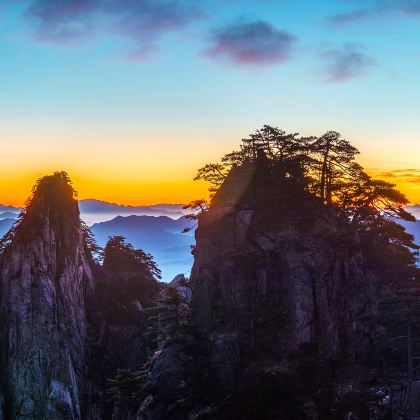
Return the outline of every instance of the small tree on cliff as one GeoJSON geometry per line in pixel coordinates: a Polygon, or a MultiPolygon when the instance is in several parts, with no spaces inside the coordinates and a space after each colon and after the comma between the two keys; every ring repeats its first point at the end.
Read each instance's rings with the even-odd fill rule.
{"type": "Polygon", "coordinates": [[[190,213],[185,216],[188,220],[196,221],[196,223],[192,226],[187,227],[183,229],[182,233],[186,233],[197,227],[197,224],[199,219],[201,215],[208,211],[208,210],[210,206],[206,199],[199,199],[198,200],[194,200],[189,203],[182,208],[185,209],[190,209],[192,213],[190,213]]]}
{"type": "Polygon", "coordinates": [[[89,226],[85,222],[81,221],[81,226],[84,244],[85,251],[92,260],[98,263],[103,260],[103,252],[104,252],[103,248],[99,246],[89,226]]]}
{"type": "Polygon", "coordinates": [[[170,285],[165,288],[164,296],[159,300],[158,305],[147,310],[149,326],[146,334],[154,341],[161,345],[169,340],[175,339],[184,332],[188,325],[190,312],[189,303],[185,297],[179,291],[175,286],[170,285]]]}

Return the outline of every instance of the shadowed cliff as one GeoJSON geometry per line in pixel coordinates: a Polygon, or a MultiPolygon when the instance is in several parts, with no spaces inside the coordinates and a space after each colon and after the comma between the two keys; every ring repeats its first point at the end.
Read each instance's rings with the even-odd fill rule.
{"type": "MultiPolygon", "coordinates": [[[[209,164],[198,172],[216,186],[210,205],[199,213],[194,254],[195,260],[189,284],[192,292],[189,327],[176,330],[153,359],[146,376],[142,402],[134,413],[145,419],[184,419],[192,417],[206,419],[238,418],[245,419],[344,419],[351,411],[356,418],[389,418],[391,410],[390,395],[392,387],[402,383],[408,391],[415,376],[407,370],[407,323],[412,334],[419,324],[419,281],[413,238],[386,216],[388,212],[411,220],[402,207],[406,200],[389,184],[371,179],[353,162],[354,150],[334,133],[326,133],[341,147],[331,162],[337,162],[352,176],[334,171],[324,155],[318,164],[317,153],[327,144],[318,139],[300,140],[264,127],[271,137],[251,138],[249,151],[227,154],[221,165],[209,164]],[[277,151],[273,146],[284,142],[291,151],[288,156],[277,151]],[[406,336],[396,347],[389,337],[406,336]],[[385,209],[376,203],[387,202],[385,209]]],[[[410,398],[404,397],[399,410],[410,410],[410,398]]]]}
{"type": "Polygon", "coordinates": [[[66,173],[59,172],[42,178],[36,184],[25,208],[12,228],[0,242],[0,418],[7,420],[22,419],[105,419],[113,417],[114,406],[106,401],[107,381],[112,378],[122,369],[139,369],[156,347],[144,335],[147,308],[155,304],[162,288],[158,281],[160,272],[151,255],[134,248],[121,237],[111,237],[104,250],[98,247],[89,229],[80,220],[76,194],[66,173]]]}
{"type": "Polygon", "coordinates": [[[5,238],[1,262],[0,324],[1,328],[1,380],[4,394],[3,407],[6,419],[25,418],[82,418],[82,400],[86,392],[86,328],[85,305],[86,297],[93,287],[91,272],[85,252],[77,202],[69,180],[65,173],[57,173],[40,180],[34,188],[32,197],[17,223],[5,238]]]}

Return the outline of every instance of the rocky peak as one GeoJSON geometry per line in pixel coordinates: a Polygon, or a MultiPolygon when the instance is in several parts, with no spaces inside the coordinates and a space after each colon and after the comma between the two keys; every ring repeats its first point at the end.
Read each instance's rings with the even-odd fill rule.
{"type": "MultiPolygon", "coordinates": [[[[362,270],[359,245],[341,231],[340,244],[336,243],[334,218],[325,211],[319,200],[304,188],[304,181],[293,177],[278,177],[278,168],[271,168],[264,161],[245,164],[233,169],[215,196],[210,210],[200,216],[196,237],[195,260],[191,277],[192,301],[192,317],[196,325],[207,338],[211,347],[210,365],[221,395],[233,395],[250,381],[243,376],[252,371],[252,378],[264,378],[267,366],[290,374],[290,356],[312,346],[320,358],[339,364],[347,360],[361,360],[366,347],[363,337],[365,326],[358,321],[358,314],[368,303],[364,294],[369,287],[369,276],[362,270]]],[[[268,411],[273,419],[278,415],[268,411]]]]}
{"type": "Polygon", "coordinates": [[[0,318],[2,350],[1,365],[2,409],[5,418],[82,418],[83,407],[82,392],[86,384],[85,378],[86,336],[85,301],[88,290],[92,288],[92,278],[89,263],[84,250],[84,240],[75,193],[66,174],[60,172],[40,179],[34,188],[32,196],[17,223],[6,237],[6,245],[1,257],[0,280],[0,318]]]}

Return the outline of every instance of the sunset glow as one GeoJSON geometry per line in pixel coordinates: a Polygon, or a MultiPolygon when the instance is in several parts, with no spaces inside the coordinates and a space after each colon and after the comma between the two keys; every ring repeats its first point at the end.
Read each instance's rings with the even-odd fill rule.
{"type": "Polygon", "coordinates": [[[241,139],[265,123],[305,135],[320,135],[328,129],[338,130],[361,151],[360,160],[370,173],[396,183],[413,202],[420,202],[419,173],[420,140],[419,111],[419,50],[416,35],[419,13],[390,4],[375,15],[374,1],[369,13],[352,14],[353,10],[363,11],[367,2],[356,1],[351,4],[330,0],[317,5],[309,1],[287,2],[204,2],[199,8],[188,0],[165,10],[172,20],[170,26],[160,20],[152,6],[144,7],[142,18],[117,31],[119,16],[111,15],[100,0],[81,14],[70,7],[64,10],[44,0],[8,1],[1,4],[0,45],[3,59],[0,71],[0,203],[22,206],[36,178],[56,170],[64,170],[69,173],[81,198],[91,197],[125,204],[176,203],[206,196],[206,184],[192,182],[197,168],[236,148],[241,139]],[[157,19],[152,32],[145,19],[157,19]],[[391,35],[388,28],[391,23],[395,29],[391,35]]]}

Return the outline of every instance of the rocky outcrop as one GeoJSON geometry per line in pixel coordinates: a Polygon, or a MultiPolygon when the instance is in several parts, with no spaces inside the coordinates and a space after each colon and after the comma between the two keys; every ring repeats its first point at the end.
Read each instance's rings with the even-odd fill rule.
{"type": "Polygon", "coordinates": [[[27,205],[17,223],[0,243],[0,419],[10,420],[19,419],[130,419],[130,409],[122,405],[115,405],[106,396],[110,381],[120,370],[138,371],[156,347],[145,335],[147,317],[146,309],[155,305],[162,292],[162,286],[154,277],[159,271],[151,257],[140,250],[135,250],[121,238],[110,259],[106,252],[103,266],[94,261],[91,251],[98,250],[89,230],[80,220],[76,195],[66,173],[57,173],[39,180],[27,205]]]}
{"type": "Polygon", "coordinates": [[[253,167],[239,168],[231,174],[215,198],[212,208],[202,216],[196,235],[195,262],[192,272],[191,285],[193,291],[192,316],[199,329],[206,333],[212,349],[210,362],[225,393],[230,396],[237,391],[239,375],[244,369],[262,361],[290,372],[290,356],[298,353],[305,346],[313,346],[317,357],[328,362],[330,367],[362,362],[369,346],[366,324],[360,321],[360,316],[369,306],[369,292],[373,279],[363,268],[360,248],[356,239],[339,228],[337,219],[324,211],[317,199],[310,195],[294,181],[283,180],[283,184],[279,185],[276,177],[261,162],[253,167]],[[243,192],[239,198],[234,197],[238,190],[243,192]]]}
{"type": "MultiPolygon", "coordinates": [[[[336,381],[346,382],[346,377],[336,374],[336,367],[362,362],[369,344],[365,338],[368,326],[359,320],[359,316],[369,305],[368,292],[372,278],[362,269],[360,248],[355,237],[339,231],[338,221],[324,210],[320,202],[295,180],[274,176],[263,160],[234,169],[214,198],[211,209],[200,216],[194,252],[195,260],[189,285],[192,291],[191,309],[192,323],[208,351],[206,367],[198,373],[207,378],[200,395],[196,395],[195,403],[190,400],[182,414],[172,418],[187,418],[192,415],[198,418],[308,418],[312,409],[322,419],[321,400],[331,396],[329,389],[322,389],[336,381]],[[287,411],[298,396],[304,400],[295,403],[297,411],[287,411]],[[308,387],[292,395],[294,386],[301,387],[307,381],[308,387]],[[302,375],[301,365],[313,370],[302,375]],[[212,395],[212,401],[206,401],[206,395],[212,395]]],[[[159,381],[163,365],[174,366],[182,355],[170,345],[156,359],[150,372],[149,386],[152,391],[140,411],[143,419],[162,418],[170,413],[161,407],[166,404],[167,410],[196,391],[187,387],[192,371],[173,373],[171,382],[178,381],[179,394],[168,393],[159,381]],[[153,410],[160,410],[161,416],[153,417],[153,410]]]]}
{"type": "Polygon", "coordinates": [[[84,249],[82,228],[80,223],[78,207],[71,187],[63,173],[45,178],[36,186],[33,197],[12,236],[1,258],[0,296],[1,356],[1,379],[3,394],[3,414],[5,419],[75,419],[88,418],[84,412],[84,400],[87,396],[89,388],[86,378],[86,323],[85,300],[93,285],[90,267],[84,249]]]}

